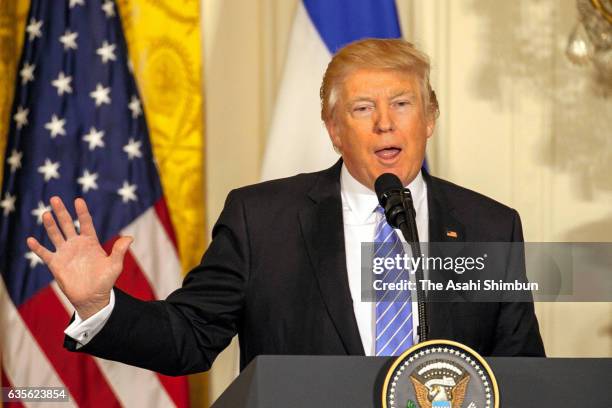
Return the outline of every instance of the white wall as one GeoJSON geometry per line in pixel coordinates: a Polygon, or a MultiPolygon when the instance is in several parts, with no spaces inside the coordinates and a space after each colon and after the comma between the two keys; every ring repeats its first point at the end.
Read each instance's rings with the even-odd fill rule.
{"type": "MultiPolygon", "coordinates": [[[[206,147],[207,195],[207,224],[211,229],[222,208],[227,193],[233,188],[258,182],[267,129],[282,68],[288,36],[293,14],[297,4],[297,0],[264,0],[250,1],[228,0],[202,0],[202,23],[204,54],[206,147]]],[[[213,400],[224,390],[238,371],[238,355],[236,339],[218,358],[210,373],[210,393],[213,400]]]]}

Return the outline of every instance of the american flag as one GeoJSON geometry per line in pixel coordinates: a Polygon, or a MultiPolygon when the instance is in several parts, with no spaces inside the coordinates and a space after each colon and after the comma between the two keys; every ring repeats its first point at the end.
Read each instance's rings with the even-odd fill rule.
{"type": "Polygon", "coordinates": [[[49,209],[49,198],[54,195],[60,196],[74,215],[73,198],[80,196],[87,201],[101,242],[108,251],[119,235],[134,235],[135,241],[126,257],[124,270],[116,285],[139,298],[149,300],[164,298],[180,284],[180,267],[175,240],[153,155],[142,104],[129,63],[127,49],[116,4],[110,0],[31,0],[11,117],[0,205],[0,338],[3,386],[67,386],[73,406],[188,406],[187,378],[171,378],[148,371],[63,350],[63,332],[73,311],[42,261],[26,247],[26,237],[33,236],[46,246],[53,249],[41,223],[42,214],[49,209]]]}

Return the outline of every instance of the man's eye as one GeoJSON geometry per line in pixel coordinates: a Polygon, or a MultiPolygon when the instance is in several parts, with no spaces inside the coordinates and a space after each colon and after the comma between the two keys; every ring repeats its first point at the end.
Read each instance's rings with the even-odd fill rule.
{"type": "Polygon", "coordinates": [[[359,104],[352,105],[350,109],[350,114],[355,118],[369,118],[373,113],[376,109],[375,105],[370,103],[357,103],[359,104]]]}
{"type": "Polygon", "coordinates": [[[405,107],[411,105],[411,102],[407,100],[400,100],[402,101],[398,101],[394,102],[394,105],[398,107],[405,107]]]}

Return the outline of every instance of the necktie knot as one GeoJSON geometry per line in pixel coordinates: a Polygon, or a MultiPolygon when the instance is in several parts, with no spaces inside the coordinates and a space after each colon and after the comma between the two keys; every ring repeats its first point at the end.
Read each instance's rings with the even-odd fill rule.
{"type": "Polygon", "coordinates": [[[374,238],[373,242],[391,242],[399,239],[393,228],[387,221],[383,209],[380,205],[376,207],[375,212],[377,213],[378,219],[377,224],[375,230],[374,238]]]}

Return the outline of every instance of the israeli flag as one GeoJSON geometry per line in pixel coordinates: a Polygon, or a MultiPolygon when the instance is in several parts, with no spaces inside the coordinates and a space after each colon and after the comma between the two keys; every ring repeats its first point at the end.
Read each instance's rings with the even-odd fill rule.
{"type": "Polygon", "coordinates": [[[324,72],[333,54],[344,45],[362,38],[399,38],[401,34],[395,0],[302,0],[297,8],[290,37],[287,57],[272,120],[262,167],[262,179],[267,180],[290,176],[302,172],[316,171],[329,167],[338,159],[320,116],[319,90],[324,72]]]}

